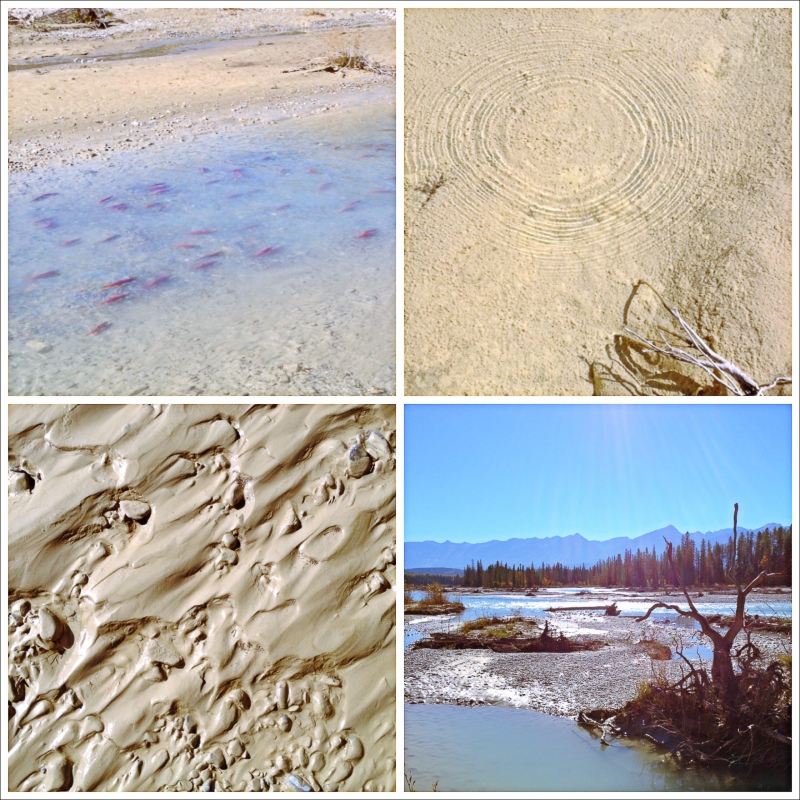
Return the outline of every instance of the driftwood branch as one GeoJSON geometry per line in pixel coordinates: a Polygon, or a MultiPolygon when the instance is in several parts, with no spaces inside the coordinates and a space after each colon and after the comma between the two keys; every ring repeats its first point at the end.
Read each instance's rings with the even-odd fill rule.
{"type": "Polygon", "coordinates": [[[776,377],[770,384],[761,385],[734,364],[715,352],[681,316],[677,309],[666,307],[668,311],[680,325],[688,339],[688,345],[701,355],[696,355],[671,344],[662,333],[663,346],[657,344],[625,326],[624,331],[646,345],[649,350],[698,367],[704,371],[717,383],[721,385],[735,396],[762,396],[769,390],[781,385],[791,383],[793,378],[785,376],[776,377]]]}

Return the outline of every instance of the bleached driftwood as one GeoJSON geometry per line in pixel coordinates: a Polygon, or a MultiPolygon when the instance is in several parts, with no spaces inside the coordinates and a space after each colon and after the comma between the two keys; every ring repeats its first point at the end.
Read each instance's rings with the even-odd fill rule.
{"type": "Polygon", "coordinates": [[[683,328],[687,336],[689,345],[700,352],[698,357],[669,343],[663,333],[661,334],[664,344],[663,348],[627,327],[624,328],[625,332],[642,342],[652,351],[698,367],[711,376],[713,380],[720,384],[733,394],[739,396],[762,396],[769,390],[781,385],[791,383],[791,377],[781,376],[774,379],[770,384],[760,385],[735,365],[712,350],[708,344],[685,321],[676,309],[666,308],[683,328]]]}

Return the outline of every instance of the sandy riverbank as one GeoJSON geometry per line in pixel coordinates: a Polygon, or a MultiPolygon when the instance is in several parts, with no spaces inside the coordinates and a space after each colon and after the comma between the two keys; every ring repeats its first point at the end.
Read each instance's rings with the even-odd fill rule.
{"type": "Polygon", "coordinates": [[[11,406],[9,417],[9,671],[8,776],[11,790],[132,791],[194,790],[387,791],[395,790],[395,536],[394,406],[237,406],[215,405],[41,406],[11,406]]]}
{"type": "Polygon", "coordinates": [[[105,29],[60,27],[47,31],[37,30],[35,25],[13,25],[9,31],[9,65],[34,67],[9,71],[9,168],[12,172],[103,157],[116,150],[141,149],[160,141],[183,140],[206,133],[230,131],[242,126],[333,111],[358,102],[372,89],[394,86],[395,44],[394,16],[388,12],[360,10],[173,9],[120,9],[121,22],[105,29]],[[337,72],[315,72],[301,68],[322,65],[329,56],[345,48],[355,48],[386,68],[386,75],[359,69],[344,69],[337,72]]]}
{"type": "MultiPolygon", "coordinates": [[[[667,624],[650,620],[638,624],[632,616],[604,616],[589,612],[570,612],[550,615],[550,630],[553,636],[561,632],[580,641],[605,641],[608,645],[597,650],[568,653],[497,653],[486,650],[434,650],[409,648],[405,654],[405,703],[444,703],[460,705],[495,705],[530,709],[564,717],[576,717],[579,711],[597,708],[619,708],[636,695],[640,683],[662,674],[672,681],[680,677],[682,661],[656,661],[651,658],[643,642],[652,641],[667,645],[674,653],[679,643],[688,649],[692,644],[690,626],[674,622],[667,624]]],[[[751,637],[767,659],[791,652],[790,637],[783,634],[756,632],[751,637]]],[[[418,621],[406,617],[404,631],[406,635],[454,631],[459,627],[452,617],[418,621]]],[[[751,603],[769,603],[774,594],[752,594],[751,603]]],[[[730,602],[730,595],[708,595],[705,600],[716,603],[730,602]]],[[[680,604],[677,597],[655,598],[680,604]]],[[[622,598],[603,595],[606,602],[622,598]]],[[[575,604],[559,600],[557,606],[575,604]]]]}
{"type": "MultiPolygon", "coordinates": [[[[789,9],[409,9],[405,21],[405,391],[411,395],[668,395],[719,394],[720,388],[701,369],[646,352],[625,327],[660,344],[663,331],[685,350],[685,335],[664,307],[676,308],[707,344],[762,386],[791,373],[791,17],[789,9]]],[[[790,386],[772,392],[790,394],[790,386]]]]}

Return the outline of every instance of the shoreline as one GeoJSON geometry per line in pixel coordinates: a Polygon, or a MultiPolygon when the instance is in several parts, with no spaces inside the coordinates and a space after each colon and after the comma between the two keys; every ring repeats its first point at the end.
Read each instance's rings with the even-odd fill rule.
{"type": "Polygon", "coordinates": [[[93,160],[100,162],[116,151],[150,148],[156,143],[188,141],[197,136],[342,110],[394,90],[395,76],[356,69],[342,69],[336,72],[310,71],[340,49],[355,48],[376,62],[394,68],[395,19],[377,12],[293,11],[198,9],[126,9],[121,13],[128,23],[103,30],[86,29],[38,33],[22,26],[9,26],[9,65],[45,58],[73,61],[54,65],[43,62],[34,67],[9,71],[9,174],[93,160]],[[135,57],[136,51],[154,47],[173,51],[146,57],[135,57]],[[133,57],[104,60],[127,53],[133,57]]]}

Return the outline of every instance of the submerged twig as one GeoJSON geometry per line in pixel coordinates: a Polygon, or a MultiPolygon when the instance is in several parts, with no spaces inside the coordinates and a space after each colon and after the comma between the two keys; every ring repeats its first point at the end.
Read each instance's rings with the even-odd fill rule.
{"type": "Polygon", "coordinates": [[[762,396],[769,390],[781,385],[792,383],[792,377],[780,376],[768,384],[760,385],[735,365],[715,352],[681,316],[677,309],[666,308],[682,327],[688,338],[688,344],[700,353],[700,356],[694,355],[669,343],[663,333],[661,334],[664,346],[658,345],[627,327],[624,328],[625,332],[644,343],[650,351],[671,357],[678,361],[699,367],[730,392],[738,396],[762,396]]]}

